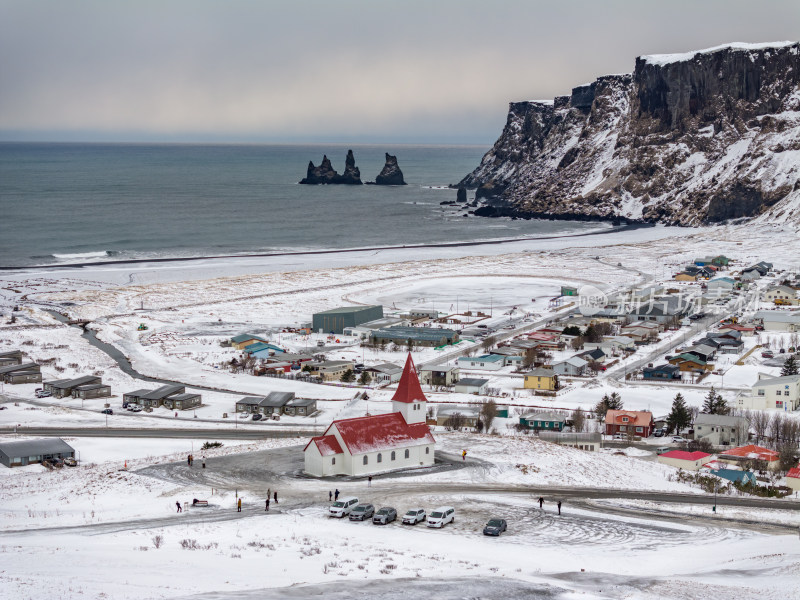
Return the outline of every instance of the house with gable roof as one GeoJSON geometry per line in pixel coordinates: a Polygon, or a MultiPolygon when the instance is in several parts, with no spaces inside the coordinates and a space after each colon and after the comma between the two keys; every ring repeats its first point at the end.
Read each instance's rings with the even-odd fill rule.
{"type": "Polygon", "coordinates": [[[322,436],[313,437],[304,448],[305,473],[319,477],[336,475],[365,476],[401,469],[434,465],[434,450],[435,440],[426,422],[427,399],[422,391],[412,359],[409,353],[398,387],[392,399],[392,413],[366,416],[333,421],[322,436]]]}
{"type": "Polygon", "coordinates": [[[654,427],[654,422],[652,412],[647,411],[612,410],[607,411],[605,418],[605,431],[606,435],[613,435],[619,433],[627,435],[632,435],[644,437],[648,437],[652,434],[654,427]]]}

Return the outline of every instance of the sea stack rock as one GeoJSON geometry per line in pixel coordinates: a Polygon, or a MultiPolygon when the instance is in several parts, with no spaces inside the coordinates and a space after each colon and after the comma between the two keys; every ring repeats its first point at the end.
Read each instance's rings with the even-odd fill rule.
{"type": "Polygon", "coordinates": [[[398,165],[397,157],[386,153],[385,156],[386,162],[381,172],[376,178],[375,185],[406,185],[402,172],[398,165]]]}
{"type": "Polygon", "coordinates": [[[356,166],[352,150],[349,150],[347,155],[345,171],[341,176],[333,168],[329,158],[325,154],[319,167],[315,167],[312,160],[309,163],[306,177],[298,183],[303,184],[315,185],[322,184],[342,184],[361,185],[360,172],[356,166]]]}
{"type": "Polygon", "coordinates": [[[345,170],[341,177],[341,180],[337,183],[361,185],[362,183],[360,176],[360,170],[356,167],[353,152],[350,148],[346,157],[345,170]]]}
{"type": "Polygon", "coordinates": [[[459,187],[457,191],[457,196],[456,201],[460,203],[464,203],[467,202],[467,193],[466,188],[463,187],[459,187]]]}

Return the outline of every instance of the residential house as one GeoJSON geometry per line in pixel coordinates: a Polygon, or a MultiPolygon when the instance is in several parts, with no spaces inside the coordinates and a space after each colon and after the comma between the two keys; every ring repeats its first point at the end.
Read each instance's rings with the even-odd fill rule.
{"type": "Polygon", "coordinates": [[[800,375],[780,376],[774,376],[763,373],[759,373],[757,382],[752,386],[749,394],[740,395],[737,399],[737,406],[743,409],[795,411],[800,407],[800,375]]]}
{"type": "Polygon", "coordinates": [[[714,292],[718,294],[722,292],[731,292],[736,286],[736,282],[733,278],[727,277],[716,277],[716,278],[709,280],[706,284],[708,292],[714,292]]]}
{"type": "Polygon", "coordinates": [[[84,376],[77,378],[44,382],[43,389],[51,392],[54,397],[59,398],[70,396],[75,397],[86,398],[106,397],[111,395],[111,386],[103,385],[101,377],[95,376],[84,376]]]}
{"type": "Polygon", "coordinates": [[[430,466],[434,465],[435,441],[426,422],[427,400],[420,386],[410,353],[397,389],[392,399],[392,413],[338,420],[334,420],[322,436],[313,437],[304,449],[305,473],[318,477],[335,475],[364,476],[406,468],[430,466]]]}
{"type": "Polygon", "coordinates": [[[283,410],[283,414],[290,416],[311,416],[317,409],[317,400],[308,398],[293,398],[284,405],[283,410]]]}
{"type": "Polygon", "coordinates": [[[12,366],[13,365],[18,365],[22,363],[22,352],[19,350],[0,352],[0,367],[12,366]]]}
{"type": "Polygon", "coordinates": [[[581,353],[577,356],[590,363],[594,362],[598,363],[602,363],[606,361],[606,354],[600,347],[588,350],[581,353]]]}
{"type": "Polygon", "coordinates": [[[647,367],[643,368],[643,378],[647,380],[681,380],[680,368],[676,365],[664,364],[651,367],[647,367]]]}
{"type": "Polygon", "coordinates": [[[399,381],[403,370],[400,366],[387,362],[373,365],[364,369],[364,371],[369,373],[375,383],[395,383],[399,381]]]}
{"type": "Polygon", "coordinates": [[[8,364],[5,366],[0,366],[0,381],[4,383],[11,384],[38,383],[42,381],[41,367],[37,363],[31,362],[26,363],[8,364]]]}
{"type": "Polygon", "coordinates": [[[457,361],[459,367],[463,369],[472,370],[497,371],[503,368],[504,364],[504,357],[500,355],[490,354],[474,357],[460,357],[457,361]]]}
{"type": "Polygon", "coordinates": [[[709,470],[709,474],[714,475],[724,480],[743,485],[757,485],[757,480],[755,474],[749,471],[724,468],[717,469],[709,470]]]}
{"type": "Polygon", "coordinates": [[[257,408],[254,412],[258,412],[265,416],[269,417],[273,415],[279,415],[284,413],[286,408],[291,402],[295,400],[295,392],[282,392],[274,391],[267,394],[267,396],[260,401],[257,408]]]}
{"type": "Polygon", "coordinates": [[[255,342],[244,347],[243,350],[245,353],[254,355],[259,354],[258,358],[263,357],[266,350],[266,356],[285,353],[285,350],[273,344],[265,342],[255,342]]]}
{"type": "Polygon", "coordinates": [[[552,412],[533,412],[520,417],[519,422],[520,425],[529,429],[537,431],[552,431],[561,432],[565,427],[566,421],[566,417],[560,413],[552,412]]]}
{"type": "Polygon", "coordinates": [[[45,438],[19,441],[0,441],[0,463],[8,467],[26,466],[32,464],[40,463],[45,460],[71,458],[75,458],[75,450],[60,438],[45,438]]]}
{"type": "Polygon", "coordinates": [[[696,440],[707,439],[714,446],[739,446],[747,442],[749,438],[749,423],[742,417],[700,413],[694,420],[694,436],[696,440]]]}
{"type": "Polygon", "coordinates": [[[754,445],[745,446],[726,450],[719,454],[720,460],[746,465],[754,461],[763,461],[769,470],[778,470],[780,465],[779,453],[775,451],[754,445]]]}
{"type": "Polygon", "coordinates": [[[650,299],[649,301],[634,305],[634,307],[628,314],[633,322],[652,322],[661,325],[665,325],[674,320],[682,317],[688,312],[690,305],[680,296],[667,296],[659,299],[650,299]]]}
{"type": "Polygon", "coordinates": [[[258,410],[259,404],[266,398],[262,397],[243,397],[235,403],[235,411],[238,413],[252,413],[261,412],[258,410]]]}
{"type": "Polygon", "coordinates": [[[699,451],[691,452],[679,450],[674,450],[658,455],[657,460],[660,463],[672,466],[681,469],[689,471],[697,471],[706,463],[712,460],[712,455],[704,452],[699,451]]]}
{"type": "Polygon", "coordinates": [[[421,382],[434,387],[448,387],[453,385],[459,381],[460,375],[460,368],[456,365],[438,365],[420,369],[420,378],[421,382]]]}
{"type": "Polygon", "coordinates": [[[461,423],[459,428],[475,428],[480,418],[480,408],[475,406],[463,406],[445,405],[437,408],[436,421],[437,426],[441,426],[448,427],[453,425],[454,421],[453,417],[456,417],[461,423]]]}
{"type": "Polygon", "coordinates": [[[568,359],[553,364],[552,368],[557,375],[568,376],[573,376],[577,377],[586,375],[588,371],[588,362],[578,356],[574,356],[568,359]]]}
{"type": "Polygon", "coordinates": [[[632,435],[644,437],[650,437],[654,428],[654,422],[652,412],[646,411],[608,410],[605,419],[605,434],[612,435],[619,433],[626,435],[632,435]]]}
{"type": "Polygon", "coordinates": [[[524,389],[529,389],[554,392],[559,389],[558,374],[551,368],[540,367],[532,370],[524,374],[524,389]]]}
{"type": "Polygon", "coordinates": [[[763,300],[767,302],[772,302],[779,305],[798,305],[798,291],[796,288],[785,285],[778,285],[768,288],[764,293],[763,300]]]}
{"type": "Polygon", "coordinates": [[[800,466],[790,469],[786,476],[786,485],[796,492],[800,491],[800,466]]]}
{"type": "Polygon", "coordinates": [[[462,393],[482,395],[486,394],[489,380],[480,378],[463,378],[456,383],[455,388],[455,393],[462,393]]]}
{"type": "Polygon", "coordinates": [[[713,365],[693,354],[686,353],[682,353],[677,356],[670,358],[668,362],[673,365],[678,365],[680,372],[701,373],[707,371],[713,370],[713,365]]]}
{"type": "Polygon", "coordinates": [[[189,410],[201,406],[202,402],[201,394],[188,392],[190,393],[175,394],[164,399],[163,407],[172,410],[189,410]]]}
{"type": "Polygon", "coordinates": [[[747,326],[738,324],[727,324],[721,326],[718,331],[722,334],[726,334],[730,332],[734,332],[738,333],[742,336],[753,335],[755,332],[755,327],[751,326],[747,326]]]}
{"type": "Polygon", "coordinates": [[[353,370],[354,364],[352,361],[320,361],[322,362],[308,361],[303,366],[303,370],[308,372],[309,375],[318,377],[323,381],[339,381],[346,371],[353,370]]]}
{"type": "Polygon", "coordinates": [[[169,384],[160,387],[154,390],[142,389],[123,394],[123,406],[127,406],[127,404],[137,404],[145,408],[156,408],[164,405],[164,400],[168,397],[185,393],[185,386],[178,384],[169,384]]]}
{"type": "Polygon", "coordinates": [[[753,268],[749,268],[742,271],[739,277],[740,281],[744,283],[749,283],[757,280],[761,278],[762,276],[761,272],[757,269],[753,268]]]}

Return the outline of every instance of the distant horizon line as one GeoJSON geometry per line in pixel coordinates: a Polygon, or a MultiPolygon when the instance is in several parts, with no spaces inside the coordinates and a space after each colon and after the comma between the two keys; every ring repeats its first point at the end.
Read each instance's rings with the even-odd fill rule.
{"type": "Polygon", "coordinates": [[[6,139],[0,138],[0,144],[11,144],[82,145],[163,145],[186,146],[194,145],[241,146],[344,146],[360,147],[391,146],[440,147],[491,147],[495,142],[468,142],[444,141],[440,142],[426,141],[362,141],[358,142],[352,141],[222,141],[207,140],[201,141],[177,140],[46,140],[6,139]]]}

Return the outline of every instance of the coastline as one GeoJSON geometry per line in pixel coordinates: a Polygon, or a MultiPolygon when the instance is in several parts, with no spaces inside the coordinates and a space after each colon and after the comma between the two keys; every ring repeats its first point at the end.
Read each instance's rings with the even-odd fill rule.
{"type": "Polygon", "coordinates": [[[72,263],[43,264],[22,266],[0,266],[0,272],[17,272],[35,269],[69,269],[154,263],[181,263],[223,259],[264,258],[359,253],[393,250],[404,250],[434,248],[451,248],[498,245],[530,241],[540,241],[611,234],[652,227],[652,224],[638,223],[630,223],[609,229],[549,236],[530,236],[490,240],[445,242],[439,243],[377,246],[365,247],[291,251],[283,252],[269,252],[181,257],[135,258],[127,259],[91,261],[72,263]]]}

